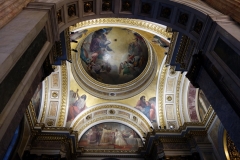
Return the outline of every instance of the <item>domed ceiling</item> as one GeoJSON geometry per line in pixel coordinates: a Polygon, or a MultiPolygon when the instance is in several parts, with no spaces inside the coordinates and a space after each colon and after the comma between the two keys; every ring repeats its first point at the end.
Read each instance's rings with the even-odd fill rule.
{"type": "MultiPolygon", "coordinates": [[[[157,58],[151,45],[142,34],[146,34],[146,32],[127,28],[113,27],[98,27],[79,31],[70,37],[72,38],[77,37],[79,42],[76,47],[77,53],[73,55],[73,59],[72,72],[75,79],[82,88],[89,93],[99,98],[106,99],[110,99],[114,100],[128,98],[136,95],[145,89],[149,85],[156,75],[158,62],[157,63],[157,58]],[[79,34],[81,37],[79,40],[79,34]]],[[[147,35],[151,37],[152,40],[155,35],[147,33],[147,35]]]]}
{"type": "Polygon", "coordinates": [[[144,39],[141,35],[131,30],[124,28],[120,28],[113,27],[109,28],[103,28],[89,34],[85,39],[82,44],[80,52],[81,61],[84,69],[91,77],[100,82],[107,84],[115,85],[120,84],[126,83],[134,79],[141,74],[146,66],[148,59],[148,48],[144,39]]]}

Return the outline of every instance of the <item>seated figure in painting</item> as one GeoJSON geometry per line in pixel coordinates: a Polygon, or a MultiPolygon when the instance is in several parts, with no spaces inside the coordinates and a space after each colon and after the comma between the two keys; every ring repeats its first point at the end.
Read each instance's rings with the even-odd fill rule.
{"type": "Polygon", "coordinates": [[[96,52],[100,54],[99,52],[101,48],[103,48],[109,51],[113,51],[112,50],[108,45],[112,43],[107,39],[106,35],[107,31],[107,29],[101,29],[96,31],[95,31],[93,35],[92,34],[92,38],[90,46],[90,51],[92,52],[96,52]]]}
{"type": "Polygon", "coordinates": [[[86,95],[84,94],[81,96],[78,95],[78,89],[77,92],[71,95],[73,96],[72,98],[74,99],[74,96],[78,98],[77,99],[74,103],[70,103],[69,108],[68,114],[67,121],[71,121],[80,113],[85,109],[86,109],[86,95]]]}
{"type": "Polygon", "coordinates": [[[154,119],[155,121],[155,105],[150,98],[151,101],[149,102],[150,101],[146,101],[145,96],[141,96],[136,105],[135,108],[139,110],[152,122],[154,119]]]}

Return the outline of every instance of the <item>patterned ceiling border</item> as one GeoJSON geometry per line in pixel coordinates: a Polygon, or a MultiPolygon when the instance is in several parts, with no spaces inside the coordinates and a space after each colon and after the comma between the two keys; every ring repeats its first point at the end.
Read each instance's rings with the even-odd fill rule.
{"type": "Polygon", "coordinates": [[[61,72],[62,76],[61,81],[62,79],[62,83],[61,86],[62,84],[61,104],[60,113],[58,117],[57,127],[58,125],[58,127],[62,127],[64,126],[64,122],[66,114],[67,98],[68,90],[67,92],[68,88],[68,77],[67,66],[66,61],[63,61],[61,67],[61,72]]]}
{"type": "Polygon", "coordinates": [[[163,27],[156,23],[151,22],[143,20],[136,19],[118,18],[98,18],[100,19],[95,19],[84,21],[78,23],[77,22],[75,26],[71,26],[69,27],[70,31],[82,30],[83,29],[89,28],[95,26],[115,26],[132,28],[136,28],[142,30],[144,30],[151,33],[159,35],[162,37],[166,38],[164,39],[170,38],[172,37],[172,33],[168,32],[166,32],[166,28],[163,27]]]}

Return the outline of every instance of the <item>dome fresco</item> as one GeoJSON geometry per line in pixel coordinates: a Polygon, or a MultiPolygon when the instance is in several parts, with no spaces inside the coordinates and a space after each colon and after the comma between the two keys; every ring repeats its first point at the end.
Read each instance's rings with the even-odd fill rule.
{"type": "Polygon", "coordinates": [[[121,84],[126,83],[132,80],[141,74],[146,66],[148,59],[148,48],[143,37],[139,34],[131,30],[124,28],[118,28],[115,27],[111,28],[103,28],[96,31],[88,35],[82,44],[80,56],[82,63],[83,67],[88,74],[93,78],[98,81],[102,83],[115,85],[116,84],[121,84]]]}

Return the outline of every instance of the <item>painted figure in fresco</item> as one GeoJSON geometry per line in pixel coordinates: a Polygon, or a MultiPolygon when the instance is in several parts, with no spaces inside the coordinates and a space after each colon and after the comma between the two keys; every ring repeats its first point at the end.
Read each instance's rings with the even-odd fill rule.
{"type": "Polygon", "coordinates": [[[76,92],[71,91],[73,92],[70,92],[70,101],[68,114],[67,121],[71,121],[80,113],[85,109],[86,109],[86,95],[84,94],[80,96],[78,94],[78,88],[76,92]]]}
{"type": "Polygon", "coordinates": [[[125,141],[121,132],[122,131],[120,131],[117,129],[116,128],[115,135],[115,145],[122,146],[123,146],[127,145],[126,141],[125,141]]]}
{"type": "Polygon", "coordinates": [[[96,133],[93,129],[90,129],[87,134],[88,140],[88,142],[89,144],[96,143],[97,138],[96,133]]]}
{"type": "Polygon", "coordinates": [[[70,36],[70,40],[76,40],[82,37],[83,33],[85,36],[88,30],[86,28],[85,30],[79,31],[73,33],[71,32],[70,36]]]}
{"type": "Polygon", "coordinates": [[[141,45],[142,42],[141,42],[139,38],[135,38],[135,41],[129,44],[128,51],[129,55],[128,53],[128,57],[127,62],[133,64],[134,67],[136,67],[140,64],[138,63],[141,57],[142,57],[142,53],[143,51],[141,45]]]}
{"type": "Polygon", "coordinates": [[[138,72],[139,68],[143,67],[143,66],[146,62],[144,57],[143,56],[143,50],[141,45],[145,44],[143,39],[139,34],[135,33],[134,34],[135,38],[134,41],[129,44],[128,49],[128,53],[127,60],[123,62],[120,63],[119,69],[119,73],[120,75],[122,71],[122,75],[130,75],[135,72],[138,72]]]}
{"type": "Polygon", "coordinates": [[[150,121],[152,122],[156,120],[156,97],[153,97],[149,99],[150,107],[151,105],[150,113],[149,118],[150,116],[150,121]]]}
{"type": "Polygon", "coordinates": [[[100,143],[103,144],[114,144],[114,142],[115,136],[113,131],[112,130],[112,129],[104,127],[103,127],[100,143]]]}
{"type": "Polygon", "coordinates": [[[153,37],[152,43],[153,42],[158,44],[162,47],[165,48],[169,47],[169,43],[168,45],[167,41],[156,35],[153,37]]]}
{"type": "MultiPolygon", "coordinates": [[[[92,40],[90,46],[90,51],[93,52],[100,54],[101,54],[101,50],[102,48],[108,50],[108,51],[112,51],[112,50],[108,45],[112,43],[107,39],[106,34],[107,34],[107,30],[105,29],[101,29],[99,30],[94,32],[94,34],[92,36],[92,40]]],[[[110,32],[109,30],[108,32],[110,32]]]]}
{"type": "Polygon", "coordinates": [[[154,102],[151,98],[150,100],[152,101],[146,101],[145,96],[141,96],[136,105],[135,108],[139,110],[152,122],[155,120],[155,103],[152,102],[154,102]]]}

